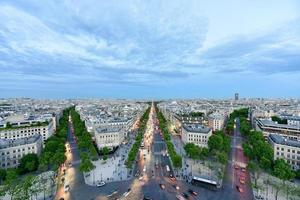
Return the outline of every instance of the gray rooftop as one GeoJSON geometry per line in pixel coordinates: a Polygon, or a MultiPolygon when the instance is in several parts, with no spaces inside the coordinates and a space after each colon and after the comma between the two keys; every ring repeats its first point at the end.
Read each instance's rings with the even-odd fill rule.
{"type": "Polygon", "coordinates": [[[211,129],[202,125],[198,124],[184,124],[183,127],[186,131],[196,133],[205,133],[205,134],[209,133],[211,129]]]}
{"type": "Polygon", "coordinates": [[[122,127],[107,127],[105,128],[96,128],[96,133],[100,134],[109,133],[116,132],[120,132],[122,129],[122,127]]]}
{"type": "Polygon", "coordinates": [[[270,138],[274,143],[288,146],[296,147],[300,148],[300,141],[287,139],[280,135],[272,134],[270,134],[269,136],[269,140],[270,138]]]}
{"type": "Polygon", "coordinates": [[[285,124],[278,124],[270,120],[264,119],[258,119],[264,127],[265,126],[279,128],[292,129],[296,130],[300,130],[300,126],[296,126],[285,124]]]}
{"type": "Polygon", "coordinates": [[[21,138],[13,140],[11,139],[0,139],[0,149],[4,149],[10,147],[22,146],[22,145],[35,143],[36,141],[41,140],[42,140],[42,136],[39,134],[26,138],[21,138]]]}

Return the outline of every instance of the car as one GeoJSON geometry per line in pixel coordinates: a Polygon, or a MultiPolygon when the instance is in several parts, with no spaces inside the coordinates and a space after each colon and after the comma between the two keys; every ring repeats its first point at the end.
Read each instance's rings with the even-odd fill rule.
{"type": "Polygon", "coordinates": [[[99,187],[101,187],[105,185],[106,183],[104,181],[101,181],[97,182],[96,186],[99,187]]]}
{"type": "Polygon", "coordinates": [[[165,189],[165,185],[163,184],[159,184],[161,189],[165,190],[163,189],[165,189]]]}
{"type": "Polygon", "coordinates": [[[144,196],[143,199],[144,200],[152,200],[152,198],[144,196]]]}
{"type": "Polygon", "coordinates": [[[241,193],[245,192],[244,191],[242,187],[237,185],[236,186],[237,190],[241,193]]]}
{"type": "Polygon", "coordinates": [[[245,184],[245,177],[244,176],[240,176],[239,180],[241,184],[245,184]]]}
{"type": "Polygon", "coordinates": [[[176,178],[171,174],[170,176],[170,180],[174,182],[176,182],[176,178]]]}
{"type": "Polygon", "coordinates": [[[110,197],[118,193],[118,190],[112,190],[109,195],[106,196],[109,197],[110,197]]]}
{"type": "Polygon", "coordinates": [[[176,195],[176,198],[179,200],[185,200],[185,199],[182,195],[178,194],[180,195],[176,195]]]}
{"type": "Polygon", "coordinates": [[[67,184],[65,184],[64,187],[64,192],[68,192],[70,190],[70,186],[67,184]]]}
{"type": "Polygon", "coordinates": [[[187,199],[189,199],[189,195],[186,193],[182,193],[182,196],[187,199]]]}
{"type": "Polygon", "coordinates": [[[127,188],[129,189],[122,195],[125,197],[127,197],[131,192],[131,188],[127,188]]]}
{"type": "Polygon", "coordinates": [[[191,189],[189,189],[188,192],[193,195],[196,196],[198,195],[197,192],[196,192],[191,189]]]}

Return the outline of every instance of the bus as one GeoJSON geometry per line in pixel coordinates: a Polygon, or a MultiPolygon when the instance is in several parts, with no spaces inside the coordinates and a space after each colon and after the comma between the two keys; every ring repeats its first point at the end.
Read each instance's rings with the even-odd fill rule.
{"type": "Polygon", "coordinates": [[[194,185],[201,186],[211,190],[216,190],[221,187],[220,186],[216,181],[206,178],[203,178],[194,176],[192,179],[191,183],[194,185]]]}

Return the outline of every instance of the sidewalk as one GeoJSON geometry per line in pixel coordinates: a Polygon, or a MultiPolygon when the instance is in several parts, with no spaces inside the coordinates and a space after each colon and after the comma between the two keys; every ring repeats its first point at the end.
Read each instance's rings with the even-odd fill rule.
{"type": "Polygon", "coordinates": [[[98,161],[93,161],[93,163],[96,167],[95,169],[88,173],[84,173],[84,175],[85,183],[93,186],[97,184],[97,182],[103,181],[106,182],[110,182],[124,180],[128,180],[132,178],[132,174],[130,169],[127,169],[125,163],[128,156],[128,154],[133,144],[134,137],[130,137],[129,142],[125,145],[120,145],[116,152],[112,155],[105,161],[101,159],[97,160],[98,161]]]}

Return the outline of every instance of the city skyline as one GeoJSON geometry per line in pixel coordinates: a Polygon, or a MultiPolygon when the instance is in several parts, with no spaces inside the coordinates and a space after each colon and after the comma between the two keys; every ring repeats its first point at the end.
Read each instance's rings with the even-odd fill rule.
{"type": "Polygon", "coordinates": [[[132,99],[187,98],[234,98],[234,93],[239,93],[240,98],[247,97],[300,97],[300,86],[298,82],[300,75],[300,3],[296,1],[239,1],[235,0],[214,2],[204,1],[166,1],[162,2],[130,1],[123,2],[113,1],[44,1],[1,1],[0,6],[0,80],[1,98],[12,97],[53,98],[128,98],[132,99]]]}

